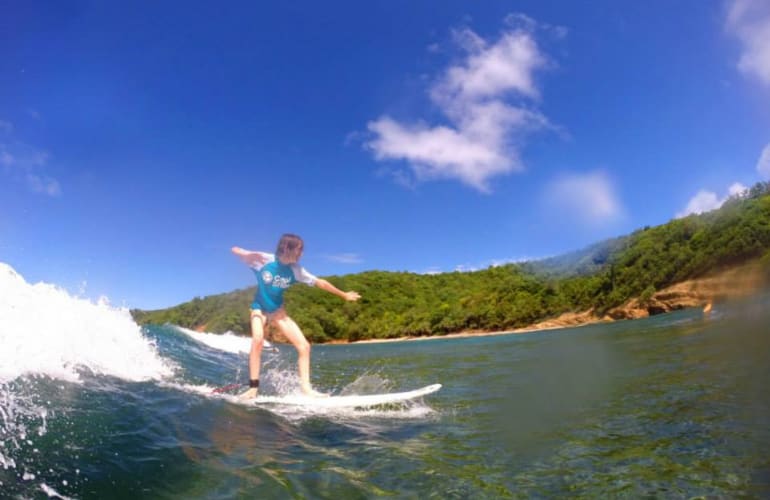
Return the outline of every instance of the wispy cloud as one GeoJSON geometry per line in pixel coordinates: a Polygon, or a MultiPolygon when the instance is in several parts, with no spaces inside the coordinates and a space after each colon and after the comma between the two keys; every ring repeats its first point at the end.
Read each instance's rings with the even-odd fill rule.
{"type": "Polygon", "coordinates": [[[489,268],[490,267],[497,267],[512,264],[517,264],[542,259],[546,257],[514,257],[510,258],[500,258],[476,264],[460,264],[456,265],[449,271],[443,269],[439,266],[433,266],[421,271],[416,273],[430,275],[440,274],[446,272],[473,272],[489,268]]]}
{"type": "Polygon", "coordinates": [[[4,150],[0,148],[0,165],[8,169],[14,165],[16,160],[11,154],[4,150]]]}
{"type": "Polygon", "coordinates": [[[28,186],[33,192],[43,194],[50,196],[59,196],[61,193],[61,189],[58,181],[45,175],[36,174],[32,173],[28,173],[25,177],[28,186]]]}
{"type": "Polygon", "coordinates": [[[742,44],[742,48],[738,63],[739,70],[746,74],[752,75],[759,78],[765,84],[770,85],[770,3],[766,0],[729,0],[726,23],[727,31],[737,37],[742,44]]]}
{"type": "Polygon", "coordinates": [[[497,267],[506,265],[511,264],[518,264],[526,262],[538,260],[545,257],[520,256],[522,257],[517,257],[503,258],[495,259],[489,262],[489,264],[485,267],[497,267]]]}
{"type": "Polygon", "coordinates": [[[550,182],[545,189],[545,204],[558,211],[564,217],[588,226],[596,226],[615,221],[623,215],[624,210],[620,202],[614,185],[610,178],[602,171],[596,171],[585,173],[568,173],[562,174],[550,182]]]}
{"type": "MultiPolygon", "coordinates": [[[[58,181],[45,173],[49,158],[48,153],[34,148],[15,140],[11,137],[4,138],[0,136],[0,173],[17,182],[25,184],[32,192],[49,196],[61,196],[61,187],[58,181]]],[[[4,135],[11,136],[14,129],[10,122],[0,120],[0,130],[4,135]]]]}
{"type": "Polygon", "coordinates": [[[384,115],[366,125],[372,137],[364,145],[378,161],[401,160],[406,162],[414,180],[456,179],[482,192],[488,192],[490,178],[523,169],[520,152],[527,134],[551,126],[548,119],[533,107],[540,101],[540,92],[535,80],[535,73],[549,66],[549,60],[541,51],[535,38],[537,23],[528,17],[519,15],[506,18],[506,28],[497,40],[489,41],[468,28],[453,31],[454,44],[464,56],[457,63],[449,66],[427,89],[430,100],[441,112],[446,119],[444,124],[429,124],[424,122],[404,123],[384,115]]]}
{"type": "Polygon", "coordinates": [[[764,148],[757,163],[756,168],[760,175],[766,179],[770,179],[770,142],[764,148]]]}
{"type": "Polygon", "coordinates": [[[701,190],[690,199],[685,209],[676,214],[676,218],[681,218],[691,214],[699,214],[720,208],[729,197],[739,195],[746,191],[747,187],[737,181],[729,187],[727,195],[720,198],[717,194],[712,191],[705,190],[701,190]]]}
{"type": "Polygon", "coordinates": [[[344,264],[359,264],[363,262],[363,260],[358,254],[354,253],[343,253],[339,254],[327,255],[326,258],[331,261],[344,264]]]}
{"type": "Polygon", "coordinates": [[[432,266],[425,269],[421,271],[413,271],[417,274],[428,275],[434,275],[441,274],[449,272],[474,272],[479,270],[484,269],[489,266],[482,266],[463,264],[459,264],[448,270],[442,268],[438,266],[432,266]]]}

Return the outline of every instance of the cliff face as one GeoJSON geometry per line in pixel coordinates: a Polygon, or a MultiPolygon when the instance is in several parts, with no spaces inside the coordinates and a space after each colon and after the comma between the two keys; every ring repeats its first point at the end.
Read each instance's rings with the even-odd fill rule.
{"type": "Polygon", "coordinates": [[[715,301],[720,301],[739,298],[756,292],[770,282],[768,270],[757,263],[733,268],[712,276],[682,282],[655,293],[646,302],[638,298],[629,301],[625,304],[609,311],[608,316],[612,319],[635,319],[691,307],[704,307],[715,301]]]}

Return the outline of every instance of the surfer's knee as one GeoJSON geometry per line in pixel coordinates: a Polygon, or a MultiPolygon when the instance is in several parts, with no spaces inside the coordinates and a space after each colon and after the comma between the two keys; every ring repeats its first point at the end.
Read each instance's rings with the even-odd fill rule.
{"type": "Polygon", "coordinates": [[[258,345],[261,350],[261,348],[264,338],[264,329],[260,327],[258,328],[252,328],[252,337],[253,343],[254,345],[258,345]]]}
{"type": "Polygon", "coordinates": [[[311,350],[311,345],[306,339],[302,338],[301,340],[295,343],[295,348],[297,349],[299,356],[305,355],[309,355],[311,350]]]}
{"type": "Polygon", "coordinates": [[[260,340],[263,338],[266,321],[266,318],[262,312],[258,310],[251,310],[251,323],[252,337],[256,340],[258,336],[260,340]]]}

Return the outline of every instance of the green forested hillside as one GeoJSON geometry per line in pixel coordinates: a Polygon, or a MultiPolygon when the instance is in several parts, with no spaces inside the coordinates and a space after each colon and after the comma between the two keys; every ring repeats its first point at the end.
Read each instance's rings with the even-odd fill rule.
{"type": "Polygon", "coordinates": [[[629,243],[630,235],[606,240],[592,245],[587,248],[554,257],[524,263],[520,266],[525,270],[542,276],[556,279],[591,275],[600,271],[609,262],[610,258],[626,247],[629,243]]]}
{"type": "MultiPolygon", "coordinates": [[[[758,183],[743,196],[730,198],[720,210],[675,220],[660,226],[641,229],[630,235],[605,242],[564,257],[523,264],[511,264],[474,272],[457,272],[432,275],[377,271],[326,278],[341,289],[360,291],[362,300],[348,304],[337,297],[313,288],[297,285],[286,292],[287,311],[300,325],[308,338],[315,342],[452,333],[465,330],[503,330],[521,327],[570,311],[582,311],[592,308],[600,313],[636,297],[648,295],[677,282],[706,275],[734,265],[757,259],[770,268],[770,183],[758,183]]],[[[254,288],[194,300],[168,309],[156,311],[131,311],[139,323],[172,323],[191,328],[205,325],[206,331],[248,333],[248,311],[254,288]]]]}

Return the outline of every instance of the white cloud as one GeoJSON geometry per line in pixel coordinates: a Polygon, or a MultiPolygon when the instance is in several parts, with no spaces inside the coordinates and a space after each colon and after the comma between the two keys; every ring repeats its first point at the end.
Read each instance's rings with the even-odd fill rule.
{"type": "Polygon", "coordinates": [[[331,261],[340,263],[345,264],[358,264],[363,262],[363,260],[358,254],[352,253],[343,253],[341,254],[327,255],[326,258],[331,261]]]}
{"type": "Polygon", "coordinates": [[[502,266],[510,264],[517,264],[540,259],[541,257],[510,257],[512,258],[507,258],[493,259],[489,264],[489,266],[496,267],[502,266]]]}
{"type": "Polygon", "coordinates": [[[720,207],[724,201],[719,199],[716,193],[709,191],[701,190],[693,197],[692,197],[683,211],[678,213],[676,217],[679,218],[692,214],[697,214],[713,210],[720,207]]]}
{"type": "Polygon", "coordinates": [[[739,196],[745,194],[748,188],[739,182],[734,182],[728,189],[728,196],[739,196]]]}
{"type": "Polygon", "coordinates": [[[449,271],[444,270],[439,266],[433,266],[421,271],[417,272],[417,274],[433,275],[448,272],[473,272],[489,268],[490,267],[498,267],[510,264],[517,264],[539,260],[547,257],[512,257],[510,258],[502,258],[494,259],[476,264],[460,264],[456,265],[449,271]]]}
{"type": "Polygon", "coordinates": [[[764,148],[760,155],[759,159],[756,166],[757,171],[765,178],[770,180],[770,142],[764,148]]]}
{"type": "Polygon", "coordinates": [[[49,196],[59,196],[61,192],[60,186],[57,180],[44,175],[40,175],[29,173],[26,177],[27,184],[32,191],[38,193],[45,194],[49,196]]]}
{"type": "Polygon", "coordinates": [[[497,98],[510,91],[517,92],[527,97],[534,98],[540,97],[533,80],[535,70],[545,66],[546,60],[540,51],[530,31],[519,30],[506,33],[494,44],[490,45],[471,30],[466,29],[455,35],[458,41],[469,54],[463,63],[450,67],[431,94],[435,101],[441,103],[451,99],[460,99],[465,102],[474,101],[488,97],[497,98]]]}
{"type": "Polygon", "coordinates": [[[11,167],[15,162],[15,158],[5,150],[1,150],[0,153],[0,165],[2,165],[7,168],[11,167]]]}
{"type": "Polygon", "coordinates": [[[456,179],[483,192],[489,191],[489,181],[492,177],[523,169],[519,152],[526,134],[550,126],[548,119],[539,112],[523,105],[523,101],[538,103],[540,92],[535,82],[535,73],[548,66],[548,60],[541,52],[534,37],[535,22],[526,17],[529,22],[507,28],[496,42],[489,42],[468,28],[453,32],[454,43],[465,52],[462,60],[448,67],[427,91],[431,100],[448,120],[445,124],[401,123],[386,115],[368,123],[367,127],[372,137],[365,145],[377,160],[402,160],[407,162],[413,176],[419,181],[445,178],[456,179]],[[522,102],[515,105],[509,101],[515,98],[522,102]]]}
{"type": "Polygon", "coordinates": [[[754,75],[766,84],[770,85],[770,3],[766,0],[731,0],[728,4],[728,10],[726,23],[727,31],[735,36],[741,41],[742,51],[738,63],[738,67],[743,73],[754,75]]]}
{"type": "Polygon", "coordinates": [[[547,32],[556,39],[562,39],[566,37],[568,33],[568,29],[564,27],[552,25],[545,23],[538,23],[530,17],[524,14],[517,13],[507,15],[504,21],[507,25],[513,28],[519,27],[522,28],[532,30],[536,28],[547,32]]]}
{"type": "Polygon", "coordinates": [[[591,225],[595,225],[613,221],[620,217],[623,213],[623,208],[615,192],[615,188],[608,176],[602,172],[598,171],[582,174],[564,174],[552,181],[546,189],[546,200],[547,204],[557,209],[567,218],[575,218],[584,223],[591,225]]]}
{"type": "Polygon", "coordinates": [[[413,271],[417,274],[428,275],[434,275],[441,274],[449,272],[460,272],[464,273],[477,271],[481,269],[484,269],[489,266],[482,265],[462,264],[457,264],[451,270],[447,270],[439,266],[432,266],[425,269],[421,271],[413,271]]]}
{"type": "Polygon", "coordinates": [[[61,196],[61,186],[57,180],[44,173],[49,159],[48,153],[37,150],[18,142],[10,144],[0,143],[0,173],[18,182],[25,184],[29,190],[35,193],[51,196],[61,196]]]}
{"type": "Polygon", "coordinates": [[[724,197],[720,198],[716,193],[706,190],[701,190],[694,196],[690,199],[685,209],[677,214],[675,218],[681,218],[693,214],[698,214],[714,210],[719,208],[728,200],[730,196],[739,196],[746,192],[748,188],[741,183],[735,182],[728,188],[728,192],[724,197]]]}

